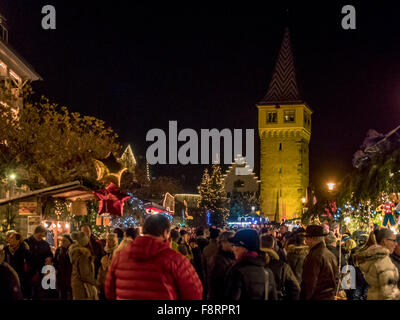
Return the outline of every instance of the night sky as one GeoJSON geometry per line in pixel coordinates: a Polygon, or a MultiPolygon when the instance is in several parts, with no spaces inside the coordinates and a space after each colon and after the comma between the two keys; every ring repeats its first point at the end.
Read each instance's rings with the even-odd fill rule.
{"type": "MultiPolygon", "coordinates": [[[[332,4],[284,6],[245,7],[244,3],[219,8],[198,2],[193,6],[181,7],[155,4],[146,6],[128,5],[129,1],[82,1],[0,0],[0,11],[8,20],[10,45],[35,68],[44,80],[34,86],[35,90],[61,105],[66,105],[70,110],[102,118],[118,133],[122,144],[130,143],[136,156],[144,154],[150,143],[145,141],[147,131],[153,128],[161,128],[167,131],[169,120],[177,120],[179,129],[192,128],[200,132],[200,128],[254,128],[257,136],[257,109],[255,105],[265,95],[286,25],[290,28],[299,85],[303,98],[314,111],[310,147],[310,181],[318,187],[330,180],[338,181],[352,170],[351,162],[353,154],[361,144],[368,128],[385,133],[400,125],[400,21],[397,9],[391,4],[374,1],[375,4],[336,1],[332,4]],[[341,7],[352,3],[357,9],[357,30],[342,30],[341,25],[341,7]],[[57,12],[57,30],[43,30],[41,26],[41,7],[47,4],[55,5],[57,12]]],[[[170,175],[181,179],[187,192],[194,192],[204,166],[152,166],[153,175],[170,175]]],[[[256,173],[259,171],[259,141],[256,137],[256,173]]]]}

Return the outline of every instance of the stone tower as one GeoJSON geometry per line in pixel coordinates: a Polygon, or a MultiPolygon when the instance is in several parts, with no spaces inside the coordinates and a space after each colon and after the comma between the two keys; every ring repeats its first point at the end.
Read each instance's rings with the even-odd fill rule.
{"type": "Polygon", "coordinates": [[[311,119],[312,109],[302,100],[298,89],[289,31],[287,27],[284,36],[268,90],[266,96],[257,104],[258,112],[258,125],[261,144],[260,161],[260,175],[261,183],[260,198],[261,210],[268,218],[279,222],[283,219],[299,218],[302,211],[302,198],[306,196],[306,191],[309,181],[309,144],[311,133],[311,119]]]}

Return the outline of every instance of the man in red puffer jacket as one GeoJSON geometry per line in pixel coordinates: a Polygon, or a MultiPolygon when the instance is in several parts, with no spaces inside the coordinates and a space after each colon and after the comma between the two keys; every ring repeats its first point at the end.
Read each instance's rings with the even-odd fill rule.
{"type": "Polygon", "coordinates": [[[143,226],[143,232],[144,236],[140,236],[130,243],[126,248],[115,255],[109,268],[105,284],[105,290],[106,298],[110,300],[201,300],[203,289],[202,284],[194,268],[187,258],[181,254],[171,249],[169,240],[170,226],[169,220],[161,214],[154,214],[146,219],[143,226]]]}

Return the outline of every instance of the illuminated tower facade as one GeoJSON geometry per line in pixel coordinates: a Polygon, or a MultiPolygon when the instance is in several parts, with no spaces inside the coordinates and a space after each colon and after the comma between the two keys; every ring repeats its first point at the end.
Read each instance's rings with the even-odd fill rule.
{"type": "Polygon", "coordinates": [[[304,102],[299,93],[289,31],[286,29],[268,90],[264,98],[257,104],[258,112],[258,125],[261,144],[260,161],[260,177],[261,181],[260,196],[261,211],[271,220],[279,221],[286,219],[299,218],[302,211],[302,198],[306,196],[306,192],[309,182],[309,143],[311,135],[311,108],[304,102]]]}

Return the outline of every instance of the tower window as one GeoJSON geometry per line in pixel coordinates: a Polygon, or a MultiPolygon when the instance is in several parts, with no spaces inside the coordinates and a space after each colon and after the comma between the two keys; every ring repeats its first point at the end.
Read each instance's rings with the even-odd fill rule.
{"type": "Polygon", "coordinates": [[[279,151],[282,151],[282,143],[280,143],[279,146],[279,151]]]}
{"type": "Polygon", "coordinates": [[[284,113],[284,122],[295,122],[295,110],[285,110],[284,113]]]}
{"type": "Polygon", "coordinates": [[[267,117],[267,123],[277,123],[277,112],[268,112],[267,117]]]}

